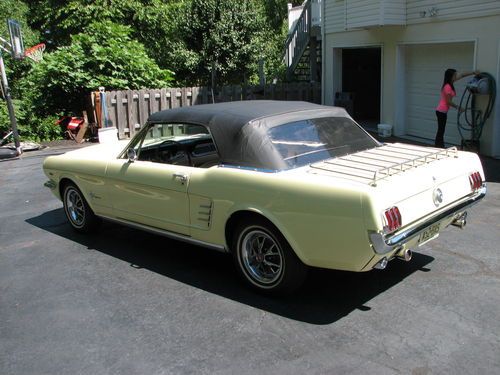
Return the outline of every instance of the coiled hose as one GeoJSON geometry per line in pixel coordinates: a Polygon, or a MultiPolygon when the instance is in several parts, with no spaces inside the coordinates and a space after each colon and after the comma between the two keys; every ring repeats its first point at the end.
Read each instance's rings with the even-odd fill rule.
{"type": "Polygon", "coordinates": [[[462,146],[467,140],[477,141],[480,139],[485,124],[492,112],[496,97],[496,83],[494,77],[488,73],[480,73],[478,77],[482,78],[486,77],[489,82],[489,86],[490,90],[488,102],[485,110],[483,111],[473,108],[473,100],[475,95],[479,95],[468,89],[465,90],[460,101],[459,108],[465,108],[464,112],[458,112],[457,117],[457,122],[458,130],[462,139],[462,146]],[[464,135],[465,131],[469,133],[470,137],[466,140],[464,135]],[[463,114],[464,122],[460,121],[463,114]],[[464,100],[465,102],[465,106],[463,106],[464,100]]]}

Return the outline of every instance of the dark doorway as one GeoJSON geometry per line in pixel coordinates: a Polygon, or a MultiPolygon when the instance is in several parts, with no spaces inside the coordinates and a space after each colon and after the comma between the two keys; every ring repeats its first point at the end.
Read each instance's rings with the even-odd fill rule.
{"type": "Polygon", "coordinates": [[[353,108],[352,109],[354,119],[361,124],[370,127],[376,127],[380,120],[381,62],[381,48],[352,48],[352,49],[342,49],[342,91],[349,94],[352,99],[353,108]]]}

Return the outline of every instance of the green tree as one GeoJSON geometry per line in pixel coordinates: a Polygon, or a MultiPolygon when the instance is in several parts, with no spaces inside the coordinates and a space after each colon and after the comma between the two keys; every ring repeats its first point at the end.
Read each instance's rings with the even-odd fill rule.
{"type": "Polygon", "coordinates": [[[137,9],[131,22],[133,29],[133,36],[145,46],[149,54],[161,67],[170,69],[176,72],[176,77],[183,79],[178,75],[176,62],[171,58],[176,55],[178,34],[178,25],[189,2],[185,1],[176,1],[152,0],[146,5],[142,6],[137,9]]]}
{"type": "Polygon", "coordinates": [[[90,25],[108,20],[131,27],[131,36],[144,45],[148,53],[160,67],[176,71],[176,85],[186,85],[209,84],[214,70],[218,84],[239,83],[246,81],[257,82],[258,60],[265,60],[266,75],[273,76],[280,71],[283,45],[286,35],[287,0],[86,0],[31,0],[30,5],[33,26],[44,31],[49,43],[49,49],[71,44],[71,35],[78,33],[91,33],[95,32],[90,25]]]}
{"type": "Polygon", "coordinates": [[[35,113],[43,115],[65,111],[77,111],[84,107],[82,102],[86,99],[90,91],[97,90],[100,85],[109,90],[118,89],[130,89],[167,87],[172,80],[173,75],[171,71],[160,68],[146,53],[144,46],[130,37],[131,28],[108,21],[98,23],[94,23],[89,26],[95,31],[91,34],[81,33],[72,36],[70,45],[58,48],[51,53],[47,54],[42,62],[34,66],[31,75],[31,79],[25,82],[25,91],[31,94],[30,102],[35,113]]]}
{"type": "Polygon", "coordinates": [[[88,32],[93,32],[91,25],[107,21],[110,21],[125,25],[132,25],[132,21],[135,13],[143,7],[149,4],[152,0],[42,0],[29,0],[31,26],[39,30],[43,30],[45,36],[49,45],[53,48],[70,44],[72,35],[88,32]]]}
{"type": "Polygon", "coordinates": [[[282,31],[284,21],[287,21],[288,13],[288,9],[287,4],[291,3],[294,5],[298,5],[302,2],[287,0],[261,0],[261,4],[264,9],[264,13],[267,20],[267,24],[274,30],[278,32],[282,31]]]}
{"type": "Polygon", "coordinates": [[[256,2],[244,0],[229,0],[225,1],[211,0],[192,0],[189,5],[184,8],[184,12],[180,15],[176,33],[175,47],[172,51],[171,59],[178,67],[178,75],[191,84],[210,84],[213,71],[216,75],[218,83],[239,83],[245,80],[248,71],[258,58],[258,49],[254,42],[257,34],[263,27],[263,18],[259,16],[259,12],[255,12],[256,2]]]}

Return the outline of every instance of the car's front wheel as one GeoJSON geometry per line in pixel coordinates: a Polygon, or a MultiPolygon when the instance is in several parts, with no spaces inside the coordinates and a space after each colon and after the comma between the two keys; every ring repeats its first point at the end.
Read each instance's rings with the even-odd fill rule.
{"type": "Polygon", "coordinates": [[[287,294],[293,291],[302,284],[307,274],[307,266],[300,261],[286,240],[276,228],[264,220],[255,219],[250,223],[240,223],[236,229],[232,245],[233,255],[238,271],[246,283],[255,289],[270,294],[287,294]]]}
{"type": "Polygon", "coordinates": [[[94,213],[88,204],[80,190],[73,183],[69,183],[64,187],[63,196],[63,203],[66,216],[72,227],[78,232],[87,233],[95,229],[100,222],[99,218],[94,213]]]}

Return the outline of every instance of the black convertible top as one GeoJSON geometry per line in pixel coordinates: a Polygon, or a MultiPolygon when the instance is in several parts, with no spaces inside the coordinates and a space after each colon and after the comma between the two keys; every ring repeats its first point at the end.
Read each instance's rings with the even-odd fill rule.
{"type": "Polygon", "coordinates": [[[199,105],[178,108],[161,111],[151,115],[148,122],[153,123],[187,123],[203,125],[207,127],[212,135],[220,156],[222,163],[232,165],[271,169],[281,169],[287,166],[267,136],[267,130],[272,127],[295,121],[313,118],[330,117],[350,117],[343,108],[324,106],[305,102],[289,101],[252,100],[199,105]]]}

